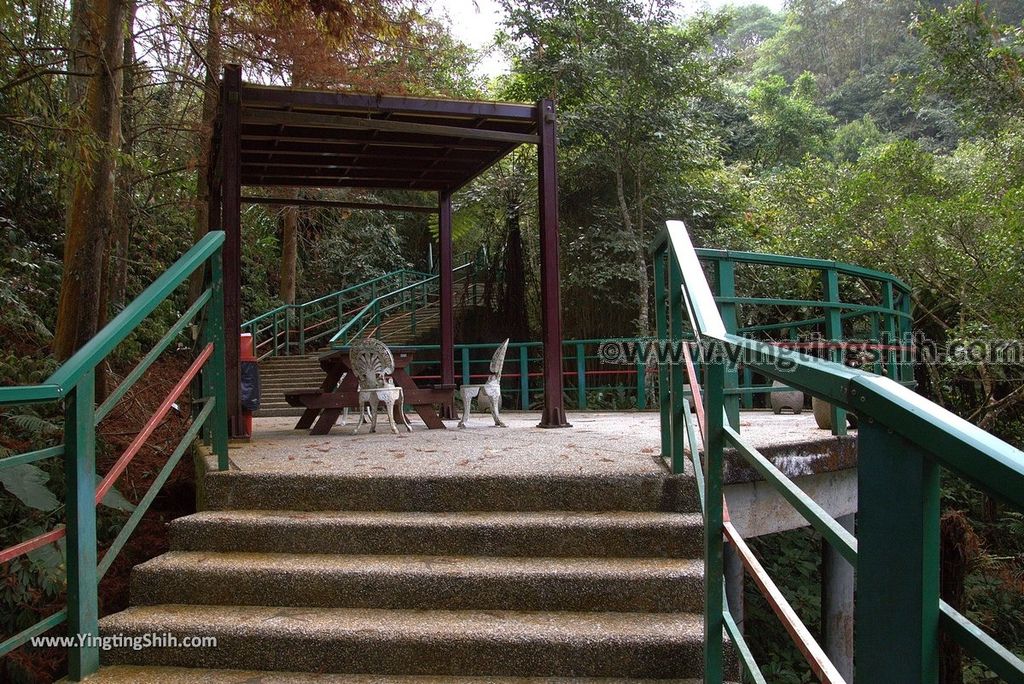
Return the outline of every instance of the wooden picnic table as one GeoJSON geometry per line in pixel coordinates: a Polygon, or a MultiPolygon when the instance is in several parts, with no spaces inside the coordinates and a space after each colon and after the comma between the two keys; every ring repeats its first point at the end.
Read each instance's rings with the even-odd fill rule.
{"type": "MultiPolygon", "coordinates": [[[[320,435],[327,434],[346,408],[359,410],[357,377],[351,366],[348,349],[340,349],[320,356],[319,363],[327,375],[319,389],[290,390],[284,394],[289,405],[306,408],[294,429],[311,429],[309,434],[320,435]]],[[[395,369],[392,375],[395,384],[403,388],[405,404],[410,404],[429,429],[446,429],[444,424],[434,407],[441,404],[442,410],[453,411],[454,386],[435,385],[431,387],[419,387],[408,372],[414,355],[412,350],[394,349],[395,369]]],[[[394,410],[396,415],[405,408],[396,403],[394,410]]]]}

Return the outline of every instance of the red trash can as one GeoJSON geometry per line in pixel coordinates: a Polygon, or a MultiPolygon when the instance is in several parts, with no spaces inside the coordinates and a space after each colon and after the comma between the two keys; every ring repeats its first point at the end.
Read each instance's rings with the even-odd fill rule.
{"type": "MultiPolygon", "coordinates": [[[[254,353],[253,337],[251,333],[242,333],[240,336],[240,352],[239,357],[240,365],[245,364],[251,364],[255,366],[257,360],[254,353]]],[[[253,411],[246,407],[247,402],[243,400],[242,404],[242,424],[245,438],[251,438],[252,434],[252,425],[253,411]]],[[[257,395],[256,400],[258,404],[258,382],[257,380],[256,389],[257,395]]],[[[244,388],[239,387],[240,393],[244,388]]]]}

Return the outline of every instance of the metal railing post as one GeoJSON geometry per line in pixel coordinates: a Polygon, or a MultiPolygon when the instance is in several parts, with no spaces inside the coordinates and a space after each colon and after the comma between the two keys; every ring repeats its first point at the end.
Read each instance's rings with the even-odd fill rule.
{"type": "MultiPolygon", "coordinates": [[[[837,343],[842,341],[842,322],[840,309],[835,306],[828,306],[825,310],[825,332],[828,343],[837,343]]],[[[822,271],[822,281],[824,300],[830,305],[834,305],[840,302],[838,279],[838,272],[832,268],[822,271]]],[[[845,410],[832,403],[830,410],[832,422],[832,431],[834,435],[845,435],[847,431],[845,410]]],[[[841,364],[843,360],[843,353],[841,349],[834,349],[829,353],[830,359],[841,364]]]]}
{"type": "MultiPolygon", "coordinates": [[[[671,402],[669,384],[669,371],[666,364],[664,350],[659,349],[657,358],[658,362],[658,397],[660,416],[661,450],[661,458],[671,458],[671,434],[670,430],[671,416],[671,402]]],[[[669,344],[668,327],[668,313],[666,309],[665,254],[663,250],[659,249],[653,258],[655,297],[655,310],[657,341],[658,345],[665,345],[669,344]]]]}
{"type": "Polygon", "coordinates": [[[870,419],[860,421],[858,433],[858,498],[857,535],[858,544],[855,616],[856,684],[873,684],[880,681],[934,683],[938,678],[939,573],[939,491],[940,467],[923,450],[870,419]]]}
{"type": "Polygon", "coordinates": [[[300,355],[305,355],[305,308],[301,306],[298,309],[299,335],[299,351],[300,355]]]}
{"type": "MultiPolygon", "coordinates": [[[[905,316],[901,316],[897,324],[899,332],[899,344],[905,347],[909,347],[913,342],[912,320],[910,317],[912,304],[910,293],[904,292],[901,297],[900,304],[900,312],[905,316]]],[[[909,363],[901,363],[898,367],[898,373],[899,377],[894,379],[900,381],[908,381],[913,380],[913,365],[909,363]]]]}
{"type": "Polygon", "coordinates": [[[706,435],[704,473],[705,481],[704,580],[704,683],[709,684],[722,684],[724,673],[723,636],[724,621],[723,616],[724,589],[723,576],[724,562],[723,551],[723,503],[722,474],[724,443],[725,393],[727,369],[722,362],[710,362],[707,369],[705,395],[707,400],[705,405],[706,435]]]}
{"type": "MultiPolygon", "coordinates": [[[[98,585],[97,562],[95,433],[95,368],[84,375],[66,399],[65,406],[66,552],[68,635],[73,638],[94,639],[98,637],[98,585]]],[[[68,661],[69,680],[78,681],[99,670],[99,646],[94,642],[74,645],[69,649],[68,661]]]]}
{"type": "MultiPolygon", "coordinates": [[[[684,443],[685,437],[684,404],[687,400],[684,392],[685,374],[682,356],[675,354],[673,348],[670,371],[671,383],[670,436],[669,440],[671,462],[674,469],[684,463],[684,443]]],[[[669,332],[672,346],[684,344],[682,329],[686,307],[683,301],[682,286],[682,272],[674,253],[669,251],[669,291],[668,295],[669,311],[669,332]]],[[[697,388],[690,386],[691,391],[696,392],[697,388]]]]}
{"type": "Polygon", "coordinates": [[[291,328],[293,316],[291,306],[286,306],[284,311],[285,325],[285,333],[284,356],[291,356],[291,328]]]}
{"type": "Polygon", "coordinates": [[[745,409],[753,409],[753,392],[749,389],[752,385],[752,372],[748,366],[744,366],[742,378],[742,386],[747,389],[742,394],[742,407],[745,409]]]}
{"type": "Polygon", "coordinates": [[[528,410],[529,406],[529,391],[528,358],[528,347],[524,342],[519,349],[519,360],[520,388],[521,410],[528,410]]]}
{"type": "Polygon", "coordinates": [[[272,316],[272,356],[277,356],[278,354],[279,341],[278,314],[276,311],[272,316]]]}
{"type": "Polygon", "coordinates": [[[644,354],[646,348],[638,345],[637,350],[636,370],[637,376],[636,384],[637,398],[636,406],[637,410],[646,410],[646,360],[644,354]]]}
{"type": "MultiPolygon", "coordinates": [[[[716,279],[717,293],[720,297],[729,298],[736,298],[735,279],[735,265],[732,260],[724,258],[717,261],[716,272],[716,279]]],[[[731,302],[721,302],[719,308],[722,320],[728,333],[735,334],[738,328],[736,304],[731,302]]],[[[739,425],[739,396],[734,392],[725,394],[725,405],[731,427],[738,429],[739,425]]],[[[725,389],[734,390],[738,388],[738,373],[736,364],[730,361],[725,367],[725,389]]]]}
{"type": "Polygon", "coordinates": [[[586,383],[586,359],[584,345],[578,342],[575,346],[577,382],[578,391],[577,404],[579,410],[587,410],[586,383]]]}
{"type": "Polygon", "coordinates": [[[467,346],[463,346],[461,350],[461,360],[463,384],[471,384],[470,361],[469,357],[471,352],[467,346]]]}

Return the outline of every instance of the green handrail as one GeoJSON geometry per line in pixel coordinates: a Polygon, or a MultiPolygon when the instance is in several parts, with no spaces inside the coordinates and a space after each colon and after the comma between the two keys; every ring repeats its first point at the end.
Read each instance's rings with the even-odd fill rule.
{"type": "Polygon", "coordinates": [[[221,469],[227,469],[227,416],[222,248],[225,233],[218,231],[207,234],[44,382],[37,385],[0,388],[0,408],[49,401],[63,401],[64,443],[0,459],[0,469],[22,467],[45,458],[64,457],[66,525],[0,551],[0,563],[14,561],[29,551],[66,538],[67,606],[0,643],[0,657],[66,621],[69,634],[83,639],[68,649],[69,679],[77,682],[98,670],[98,582],[116,557],[182,456],[200,435],[209,443],[221,469]],[[195,320],[201,320],[196,358],[129,447],[96,485],[96,427],[169,345],[179,341],[195,320]],[[96,509],[121,473],[190,385],[194,385],[192,422],[102,558],[98,558],[96,509]],[[95,403],[96,371],[116,347],[197,271],[205,274],[206,288],[100,406],[95,403]]]}
{"type": "Polygon", "coordinates": [[[253,335],[254,352],[259,359],[278,355],[305,354],[312,345],[330,336],[347,314],[355,310],[382,289],[386,290],[409,281],[429,278],[430,274],[407,269],[400,269],[316,298],[301,304],[285,305],[277,307],[243,323],[240,329],[253,335]],[[298,323],[297,339],[293,339],[293,327],[298,323]]]}
{"type": "MultiPolygon", "coordinates": [[[[728,537],[749,571],[769,590],[776,588],[723,514],[722,458],[725,447],[731,445],[856,567],[856,682],[936,682],[938,669],[938,633],[940,628],[1006,681],[1024,683],[1024,663],[940,599],[938,585],[939,467],[944,467],[1019,508],[1024,508],[1024,453],[911,391],[898,381],[730,332],[700,265],[698,254],[682,222],[670,221],[651,247],[655,257],[656,295],[669,306],[657,306],[659,334],[670,333],[668,324],[688,320],[706,356],[713,350],[721,355],[705,364],[704,395],[707,405],[703,447],[691,438],[688,445],[698,472],[702,472],[705,527],[705,682],[723,682],[722,630],[729,632],[752,679],[764,681],[725,603],[722,585],[722,537],[728,537]],[[857,538],[852,537],[743,438],[727,407],[726,374],[735,359],[760,373],[832,403],[838,410],[855,411],[859,417],[858,453],[859,509],[857,538]]],[[[887,283],[884,293],[890,311],[895,308],[894,291],[901,292],[900,317],[891,315],[890,324],[909,320],[909,288],[897,279],[847,264],[777,256],[715,251],[721,261],[737,253],[746,261],[822,270],[825,295],[834,303],[837,298],[836,274],[869,277],[887,283]]],[[[665,385],[665,376],[682,372],[678,361],[661,368],[662,441],[665,458],[683,449],[682,435],[672,428],[684,422],[690,410],[674,384],[665,385]]],[[[769,599],[822,682],[842,680],[777,590],[769,599]]]]}
{"type": "MultiPolygon", "coordinates": [[[[339,329],[330,339],[330,345],[335,346],[345,346],[372,324],[381,324],[381,314],[396,308],[404,308],[411,303],[404,295],[413,290],[420,290],[425,301],[428,295],[428,289],[439,282],[439,275],[434,275],[411,284],[374,297],[343,325],[339,329]],[[398,303],[384,306],[384,302],[398,298],[398,303]]],[[[469,262],[453,268],[453,274],[461,272],[474,267],[474,262],[469,262]]],[[[417,304],[414,298],[412,305],[417,304]]],[[[431,288],[436,291],[437,287],[431,288]]]]}
{"type": "MultiPolygon", "coordinates": [[[[357,304],[361,305],[374,298],[382,291],[386,292],[396,287],[403,288],[412,281],[421,281],[431,278],[435,274],[409,269],[399,269],[300,304],[287,304],[279,306],[242,323],[240,331],[252,334],[254,351],[258,359],[293,353],[293,348],[300,354],[305,354],[311,344],[330,336],[333,329],[340,327],[347,313],[357,313],[359,310],[345,309],[357,304]],[[293,322],[298,319],[298,340],[292,340],[293,322]],[[263,334],[270,332],[269,338],[263,334]]],[[[473,264],[475,269],[481,260],[482,249],[475,252],[465,251],[455,254],[453,261],[460,264],[473,264]]]]}

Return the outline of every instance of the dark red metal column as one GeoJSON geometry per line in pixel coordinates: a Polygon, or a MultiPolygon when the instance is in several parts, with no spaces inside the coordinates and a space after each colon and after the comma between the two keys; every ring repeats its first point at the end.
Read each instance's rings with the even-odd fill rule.
{"type": "Polygon", "coordinates": [[[554,102],[545,98],[537,103],[537,120],[540,139],[538,146],[538,170],[541,258],[542,335],[544,354],[544,410],[539,426],[545,428],[571,427],[566,419],[563,401],[561,305],[560,298],[559,243],[556,120],[554,102]]]}
{"type": "Polygon", "coordinates": [[[222,191],[221,195],[222,225],[225,232],[223,251],[225,350],[227,377],[227,409],[229,421],[229,437],[240,437],[244,435],[239,397],[240,358],[239,339],[241,319],[240,301],[241,297],[240,271],[241,263],[241,237],[240,214],[241,208],[240,161],[240,119],[241,67],[237,65],[225,65],[221,94],[221,169],[222,191]]]}
{"type": "MultiPolygon", "coordinates": [[[[451,194],[447,191],[439,193],[439,276],[441,384],[454,387],[454,339],[452,231],[452,211],[451,194]]],[[[454,413],[453,406],[445,406],[443,413],[454,413]]],[[[456,415],[441,415],[446,419],[455,419],[456,415]]]]}

